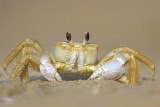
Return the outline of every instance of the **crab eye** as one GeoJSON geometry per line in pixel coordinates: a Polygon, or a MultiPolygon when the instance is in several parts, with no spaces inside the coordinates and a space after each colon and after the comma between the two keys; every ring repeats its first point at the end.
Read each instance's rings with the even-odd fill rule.
{"type": "Polygon", "coordinates": [[[67,40],[70,41],[71,41],[71,33],[69,32],[67,32],[66,35],[67,40]]]}
{"type": "Polygon", "coordinates": [[[85,41],[89,41],[89,36],[90,38],[89,32],[86,32],[84,33],[85,37],[85,41]]]}

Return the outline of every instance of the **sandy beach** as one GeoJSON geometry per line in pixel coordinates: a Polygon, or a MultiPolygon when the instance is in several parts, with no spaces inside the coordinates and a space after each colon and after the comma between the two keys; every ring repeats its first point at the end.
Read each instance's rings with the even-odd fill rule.
{"type": "Polygon", "coordinates": [[[34,106],[45,107],[51,106],[56,107],[60,106],[77,107],[87,107],[108,106],[110,107],[115,106],[122,107],[126,106],[133,107],[158,107],[160,104],[160,65],[160,48],[159,50],[160,42],[160,16],[159,12],[160,8],[160,1],[156,0],[133,0],[135,1],[127,0],[66,0],[23,0],[0,0],[0,64],[2,65],[3,61],[10,51],[16,47],[17,43],[20,43],[28,38],[38,40],[44,48],[45,52],[49,52],[56,42],[61,41],[66,41],[65,33],[68,31],[72,33],[72,41],[83,41],[84,37],[83,33],[87,31],[90,32],[90,43],[98,44],[99,48],[98,59],[100,59],[114,47],[125,46],[135,49],[153,61],[156,67],[156,73],[154,78],[151,82],[149,79],[151,75],[151,69],[145,65],[138,61],[139,79],[136,86],[132,86],[128,84],[123,84],[110,80],[104,80],[68,79],[64,79],[63,82],[57,82],[53,83],[48,81],[38,72],[32,69],[29,70],[30,80],[31,80],[28,84],[24,84],[19,80],[14,83],[11,82],[10,78],[6,75],[1,66],[0,67],[0,107],[22,107],[34,106]]]}

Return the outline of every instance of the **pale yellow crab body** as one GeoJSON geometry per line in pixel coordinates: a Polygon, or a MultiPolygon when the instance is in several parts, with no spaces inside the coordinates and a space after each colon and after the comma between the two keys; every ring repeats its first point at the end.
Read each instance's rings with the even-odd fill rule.
{"type": "Polygon", "coordinates": [[[67,75],[72,74],[85,76],[89,76],[93,73],[91,72],[86,72],[85,66],[89,66],[96,65],[97,63],[97,54],[98,46],[93,44],[87,43],[86,46],[82,45],[82,42],[73,42],[70,44],[67,42],[57,42],[55,47],[53,48],[52,52],[52,56],[54,63],[64,63],[65,66],[63,67],[64,68],[57,71],[61,74],[65,74],[67,75]]]}

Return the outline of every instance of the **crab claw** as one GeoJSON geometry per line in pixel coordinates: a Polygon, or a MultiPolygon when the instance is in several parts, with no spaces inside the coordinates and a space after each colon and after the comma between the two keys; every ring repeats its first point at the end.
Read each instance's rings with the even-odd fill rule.
{"type": "Polygon", "coordinates": [[[125,67],[122,65],[124,65],[126,60],[125,60],[124,56],[120,53],[116,52],[110,52],[110,53],[106,55],[102,61],[97,65],[98,67],[96,71],[91,75],[89,79],[105,79],[110,80],[108,79],[116,80],[120,78],[125,72],[125,67]]]}
{"type": "Polygon", "coordinates": [[[40,67],[40,71],[44,77],[48,80],[52,82],[58,81],[62,81],[62,80],[60,76],[55,68],[51,62],[52,59],[51,58],[48,54],[45,54],[41,57],[40,62],[41,62],[40,67]]]}

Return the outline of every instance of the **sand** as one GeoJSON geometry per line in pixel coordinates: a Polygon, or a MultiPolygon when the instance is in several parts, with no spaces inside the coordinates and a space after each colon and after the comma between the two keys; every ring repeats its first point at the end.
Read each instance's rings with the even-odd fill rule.
{"type": "Polygon", "coordinates": [[[99,45],[99,49],[98,58],[100,59],[112,49],[112,48],[120,46],[127,46],[136,49],[154,62],[156,66],[156,74],[153,81],[148,81],[152,71],[145,65],[139,62],[138,61],[139,75],[139,80],[136,86],[132,86],[127,84],[123,84],[110,80],[85,80],[81,79],[77,80],[71,79],[65,79],[61,82],[52,83],[48,81],[38,72],[34,70],[29,71],[31,81],[27,84],[22,84],[19,80],[14,83],[10,81],[9,77],[5,75],[4,71],[0,68],[0,107],[17,107],[24,106],[22,107],[35,106],[55,106],[53,107],[62,106],[76,107],[93,106],[126,106],[133,107],[137,106],[154,107],[158,107],[160,103],[160,75],[159,71],[160,55],[159,43],[160,37],[160,16],[159,12],[160,8],[160,1],[156,0],[133,0],[135,1],[127,0],[79,0],[69,0],[65,1],[51,0],[28,0],[24,1],[20,0],[0,0],[0,64],[1,64],[10,51],[16,46],[16,44],[21,42],[28,38],[38,40],[47,52],[50,52],[51,47],[58,41],[66,41],[65,34],[67,31],[71,32],[74,41],[82,41],[84,37],[82,32],[89,31],[91,35],[90,42],[99,45]]]}

